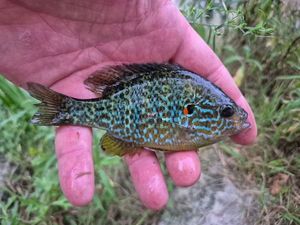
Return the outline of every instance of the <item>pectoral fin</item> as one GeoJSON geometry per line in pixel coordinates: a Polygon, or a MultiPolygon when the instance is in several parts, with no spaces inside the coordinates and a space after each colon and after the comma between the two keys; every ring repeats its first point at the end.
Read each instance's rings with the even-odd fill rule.
{"type": "Polygon", "coordinates": [[[134,154],[136,153],[141,149],[133,143],[125,142],[113,136],[106,133],[106,134],[103,135],[100,142],[101,144],[101,148],[107,153],[114,155],[122,156],[128,153],[129,154],[134,154]]]}

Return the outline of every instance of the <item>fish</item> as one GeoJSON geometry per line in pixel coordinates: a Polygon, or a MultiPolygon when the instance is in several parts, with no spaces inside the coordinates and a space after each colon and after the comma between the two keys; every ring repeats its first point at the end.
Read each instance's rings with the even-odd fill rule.
{"type": "Polygon", "coordinates": [[[215,143],[229,136],[235,135],[251,126],[247,121],[248,114],[217,86],[202,76],[182,67],[176,64],[162,63],[147,63],[143,64],[124,64],[109,66],[94,72],[83,82],[87,89],[95,93],[98,98],[88,99],[78,99],[58,93],[38,83],[28,83],[28,90],[31,96],[39,100],[38,109],[31,120],[31,124],[47,126],[74,125],[102,129],[106,131],[100,140],[101,147],[104,151],[113,155],[121,156],[138,152],[142,148],[170,152],[188,149],[195,149],[215,143]]]}

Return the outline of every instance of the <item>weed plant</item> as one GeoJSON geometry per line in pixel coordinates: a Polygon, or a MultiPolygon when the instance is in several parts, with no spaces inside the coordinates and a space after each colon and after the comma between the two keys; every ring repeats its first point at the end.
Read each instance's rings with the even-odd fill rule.
{"type": "MultiPolygon", "coordinates": [[[[300,224],[300,111],[300,9],[280,1],[267,0],[263,1],[254,0],[244,1],[219,1],[181,1],[182,11],[199,34],[206,40],[222,59],[247,98],[254,111],[259,131],[257,141],[253,146],[245,147],[225,143],[220,145],[220,149],[228,156],[228,166],[243,180],[245,185],[250,185],[259,189],[258,197],[261,208],[261,215],[256,224],[273,225],[300,224]],[[288,178],[274,190],[274,183],[279,175],[288,178]]],[[[98,132],[95,136],[94,157],[96,181],[96,191],[94,200],[90,206],[83,208],[72,207],[63,196],[58,183],[56,163],[53,147],[53,128],[32,126],[28,122],[34,112],[34,100],[26,93],[0,77],[0,160],[9,164],[5,184],[0,190],[0,224],[155,224],[161,213],[154,213],[144,209],[140,204],[128,178],[128,173],[118,157],[105,156],[99,149],[98,141],[102,133],[98,132]]],[[[171,191],[173,186],[169,185],[171,191]]]]}
{"type": "Polygon", "coordinates": [[[256,117],[259,133],[256,144],[249,147],[244,147],[229,145],[221,145],[221,149],[230,157],[229,163],[235,169],[237,174],[244,176],[242,180],[244,181],[251,177],[249,183],[260,188],[261,217],[257,224],[300,224],[300,200],[299,196],[300,190],[300,139],[300,5],[295,1],[265,1],[251,0],[249,1],[208,1],[204,5],[202,1],[193,1],[183,6],[185,13],[194,27],[217,52],[231,73],[252,107],[256,117]],[[275,183],[278,178],[284,179],[281,184],[275,183]]]}

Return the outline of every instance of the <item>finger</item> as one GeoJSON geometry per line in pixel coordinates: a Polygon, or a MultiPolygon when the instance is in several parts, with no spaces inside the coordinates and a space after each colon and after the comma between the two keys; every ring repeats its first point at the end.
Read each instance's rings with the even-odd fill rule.
{"type": "Polygon", "coordinates": [[[94,192],[94,172],[92,156],[92,133],[91,129],[82,127],[72,126],[60,126],[56,131],[55,145],[56,149],[56,153],[58,161],[58,165],[60,184],[63,192],[66,197],[70,202],[72,204],[76,206],[82,206],[88,204],[92,200],[94,192]]]}
{"type": "MultiPolygon", "coordinates": [[[[61,188],[64,194],[71,204],[78,206],[82,206],[87,204],[92,200],[94,193],[94,169],[92,155],[92,130],[86,127],[70,126],[61,126],[56,131],[55,145],[56,149],[56,153],[58,160],[58,169],[61,188]]],[[[86,99],[95,97],[95,95],[86,89],[83,82],[90,73],[81,71],[76,74],[67,77],[52,85],[51,89],[72,97],[86,99]]]]}
{"type": "Polygon", "coordinates": [[[158,210],[163,208],[167,204],[168,198],[168,193],[167,189],[161,169],[157,158],[154,152],[149,151],[145,150],[140,151],[142,152],[136,154],[132,156],[128,155],[125,156],[125,160],[128,165],[132,180],[139,197],[143,203],[146,207],[154,210],[158,210]]]}
{"type": "Polygon", "coordinates": [[[201,170],[200,165],[200,161],[197,152],[193,151],[183,151],[181,152],[167,153],[165,154],[166,160],[166,165],[170,175],[175,185],[184,187],[186,186],[190,186],[197,182],[200,177],[201,170]]]}
{"type": "MultiPolygon", "coordinates": [[[[216,55],[202,39],[186,21],[183,22],[188,26],[187,30],[184,34],[183,42],[182,43],[173,59],[174,62],[179,64],[186,68],[202,75],[214,83],[218,86],[240,106],[246,110],[248,114],[248,121],[251,125],[251,128],[233,137],[234,141],[241,144],[249,144],[255,141],[257,134],[257,129],[255,119],[252,111],[249,105],[246,100],[241,93],[228,71],[216,55]]],[[[186,19],[182,17],[183,21],[186,19]]]]}

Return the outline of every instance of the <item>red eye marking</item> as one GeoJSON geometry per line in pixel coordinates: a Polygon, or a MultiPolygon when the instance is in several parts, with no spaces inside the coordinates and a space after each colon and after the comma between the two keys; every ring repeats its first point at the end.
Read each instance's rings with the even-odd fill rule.
{"type": "Polygon", "coordinates": [[[183,110],[184,115],[188,115],[189,113],[188,107],[187,109],[186,106],[183,110]]]}
{"type": "Polygon", "coordinates": [[[189,104],[185,107],[184,107],[183,111],[184,115],[193,114],[195,106],[194,104],[189,104]]]}

